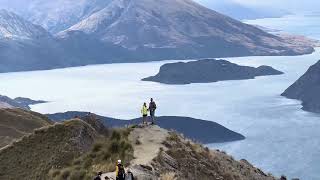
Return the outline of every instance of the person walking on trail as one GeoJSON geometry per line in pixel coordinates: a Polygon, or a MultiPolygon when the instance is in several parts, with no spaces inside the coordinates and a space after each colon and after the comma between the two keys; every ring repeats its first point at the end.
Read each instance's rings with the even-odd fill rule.
{"type": "Polygon", "coordinates": [[[118,160],[116,168],[116,180],[125,180],[126,175],[125,172],[124,166],[122,164],[121,160],[118,160]]]}
{"type": "Polygon", "coordinates": [[[148,109],[148,108],[146,103],[144,103],[141,110],[142,118],[142,122],[143,126],[145,123],[147,126],[148,121],[147,123],[148,109]]]}
{"type": "Polygon", "coordinates": [[[97,173],[99,174],[93,179],[96,180],[102,180],[101,175],[102,177],[102,172],[97,173]]]}
{"type": "Polygon", "coordinates": [[[157,108],[156,104],[153,99],[152,97],[150,100],[149,106],[150,116],[152,123],[153,124],[155,124],[155,111],[157,108]]]}

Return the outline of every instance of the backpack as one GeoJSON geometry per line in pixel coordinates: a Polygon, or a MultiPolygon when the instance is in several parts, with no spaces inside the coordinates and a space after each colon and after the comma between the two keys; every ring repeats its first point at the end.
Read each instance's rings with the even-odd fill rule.
{"type": "Polygon", "coordinates": [[[93,179],[96,180],[101,180],[101,177],[99,176],[97,176],[93,179]]]}
{"type": "Polygon", "coordinates": [[[150,108],[153,110],[156,110],[157,107],[155,102],[154,101],[150,103],[150,107],[151,106],[150,108]]]}
{"type": "Polygon", "coordinates": [[[134,180],[134,176],[133,176],[132,172],[128,172],[126,178],[126,180],[134,180]]]}
{"type": "Polygon", "coordinates": [[[120,180],[124,180],[125,178],[125,170],[123,166],[124,165],[118,165],[118,176],[120,180]]]}

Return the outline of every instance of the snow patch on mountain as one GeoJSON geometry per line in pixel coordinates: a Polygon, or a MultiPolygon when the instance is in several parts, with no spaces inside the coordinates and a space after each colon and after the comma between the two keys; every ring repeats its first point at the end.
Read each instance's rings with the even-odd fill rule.
{"type": "Polygon", "coordinates": [[[6,10],[0,10],[0,38],[19,39],[37,39],[50,36],[50,34],[43,28],[41,26],[35,25],[30,22],[25,20],[14,13],[10,12],[6,10]]]}

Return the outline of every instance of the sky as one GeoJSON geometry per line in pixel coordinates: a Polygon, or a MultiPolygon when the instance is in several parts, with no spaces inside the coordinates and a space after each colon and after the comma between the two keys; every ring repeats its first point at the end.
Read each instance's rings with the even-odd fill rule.
{"type": "Polygon", "coordinates": [[[224,3],[233,2],[238,3],[245,6],[252,7],[265,7],[291,10],[298,11],[320,11],[319,9],[320,5],[320,1],[318,0],[194,0],[196,1],[208,6],[208,7],[212,6],[217,3],[224,3]]]}

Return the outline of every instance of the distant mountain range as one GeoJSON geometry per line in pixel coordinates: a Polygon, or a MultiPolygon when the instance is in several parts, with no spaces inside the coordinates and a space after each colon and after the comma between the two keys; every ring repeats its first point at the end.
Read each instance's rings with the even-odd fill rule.
{"type": "Polygon", "coordinates": [[[303,109],[307,111],[313,112],[320,113],[320,62],[319,60],[315,65],[311,66],[305,74],[301,77],[285,91],[282,95],[288,98],[293,99],[301,100],[302,102],[303,109]]]}
{"type": "Polygon", "coordinates": [[[285,38],[269,34],[253,26],[245,24],[202,6],[190,0],[84,0],[80,2],[73,0],[46,1],[42,0],[27,0],[16,6],[26,6],[16,11],[28,20],[26,20],[11,12],[4,10],[0,11],[0,72],[47,69],[95,64],[145,61],[171,59],[188,59],[193,58],[262,55],[296,55],[314,52],[312,45],[307,43],[296,45],[294,41],[289,41],[285,38]]]}
{"type": "Polygon", "coordinates": [[[202,0],[196,0],[196,1],[201,3],[206,6],[216,11],[229,16],[236,19],[243,20],[254,19],[267,18],[271,18],[282,17],[282,16],[290,14],[290,10],[277,9],[273,7],[258,7],[256,6],[254,7],[241,4],[241,3],[230,0],[212,0],[208,1],[202,0]]]}

